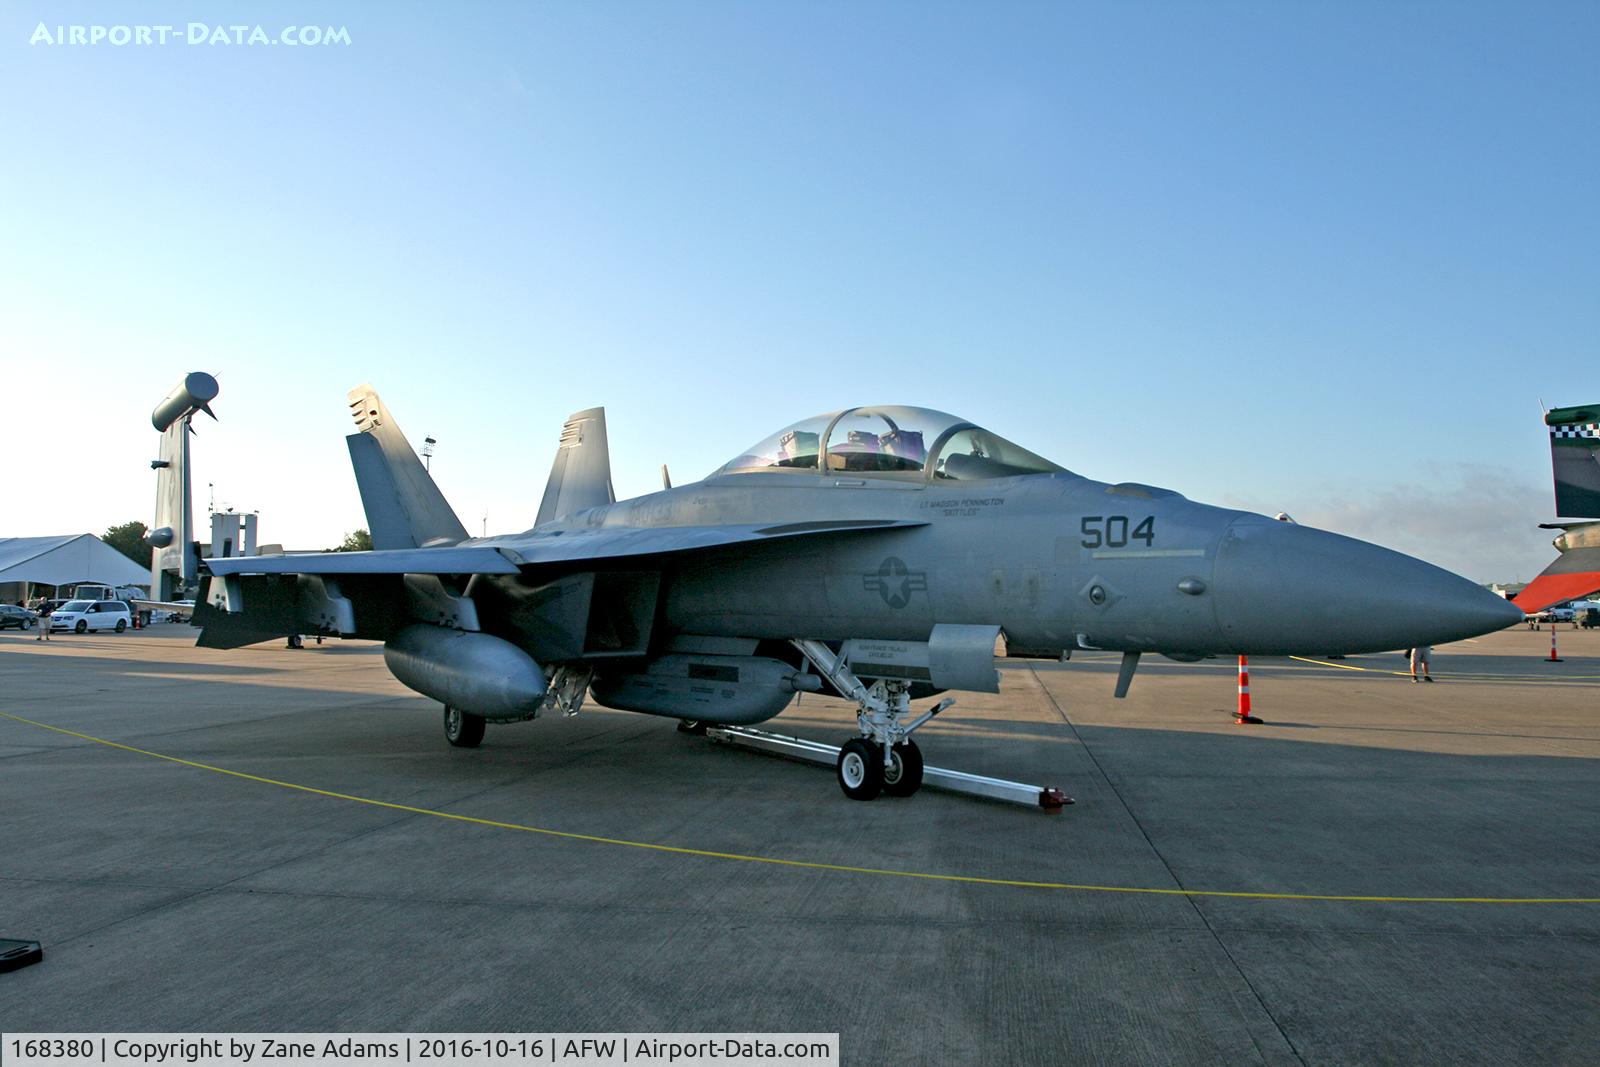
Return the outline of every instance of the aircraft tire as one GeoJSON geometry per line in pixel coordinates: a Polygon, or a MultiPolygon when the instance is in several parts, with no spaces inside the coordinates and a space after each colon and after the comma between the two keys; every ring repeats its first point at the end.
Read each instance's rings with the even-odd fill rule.
{"type": "Polygon", "coordinates": [[[868,801],[876,798],[884,788],[882,751],[874,744],[862,738],[854,738],[842,746],[836,768],[837,780],[846,796],[854,800],[868,801]]]}
{"type": "Polygon", "coordinates": [[[697,720],[685,719],[678,722],[677,729],[680,732],[695,736],[701,736],[705,735],[707,727],[707,723],[697,720]]]}
{"type": "Polygon", "coordinates": [[[924,762],[919,749],[914,740],[908,740],[891,748],[891,764],[883,772],[884,779],[883,792],[889,796],[904,797],[914,794],[920,787],[923,781],[924,762]]]}
{"type": "Polygon", "coordinates": [[[464,712],[446,705],[443,716],[444,732],[448,743],[456,747],[471,748],[478,747],[484,738],[486,721],[483,717],[464,712]]]}

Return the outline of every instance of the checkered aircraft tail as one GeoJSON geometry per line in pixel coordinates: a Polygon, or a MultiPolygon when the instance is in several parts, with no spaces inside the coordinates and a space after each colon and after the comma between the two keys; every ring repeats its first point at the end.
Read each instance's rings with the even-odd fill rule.
{"type": "Polygon", "coordinates": [[[1576,518],[1600,518],[1600,404],[1553,409],[1544,417],[1549,430],[1556,498],[1556,512],[1558,516],[1576,518]]]}
{"type": "MultiPolygon", "coordinates": [[[[1570,519],[1600,519],[1600,404],[1587,406],[1551,409],[1545,416],[1550,438],[1557,515],[1570,519]]],[[[1545,527],[1565,531],[1554,543],[1561,555],[1514,598],[1518,607],[1530,614],[1566,601],[1584,597],[1600,589],[1600,522],[1559,522],[1545,527]]]]}

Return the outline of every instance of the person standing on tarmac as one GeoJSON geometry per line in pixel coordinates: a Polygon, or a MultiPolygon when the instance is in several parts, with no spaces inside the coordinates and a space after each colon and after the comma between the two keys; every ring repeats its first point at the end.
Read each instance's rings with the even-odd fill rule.
{"type": "Polygon", "coordinates": [[[1433,682],[1429,669],[1431,664],[1431,646],[1419,646],[1412,649],[1410,656],[1411,680],[1415,683],[1419,681],[1417,672],[1420,664],[1423,674],[1420,680],[1429,683],[1433,682]]]}
{"type": "Polygon", "coordinates": [[[46,601],[41,601],[38,609],[36,623],[39,632],[36,636],[36,641],[50,641],[50,604],[46,601]]]}

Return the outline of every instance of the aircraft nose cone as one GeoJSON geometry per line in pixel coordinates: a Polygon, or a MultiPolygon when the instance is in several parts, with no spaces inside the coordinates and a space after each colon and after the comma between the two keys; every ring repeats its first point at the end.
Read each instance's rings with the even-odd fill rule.
{"type": "Polygon", "coordinates": [[[1221,537],[1215,571],[1216,606],[1219,625],[1232,650],[1248,654],[1319,654],[1368,652],[1446,643],[1502,629],[1524,618],[1516,606],[1462,577],[1412,557],[1348,537],[1250,515],[1235,521],[1221,537]]]}

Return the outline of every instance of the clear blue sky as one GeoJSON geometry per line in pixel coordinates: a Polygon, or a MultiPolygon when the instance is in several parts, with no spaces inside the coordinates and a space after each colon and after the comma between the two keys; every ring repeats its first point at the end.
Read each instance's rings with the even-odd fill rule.
{"type": "Polygon", "coordinates": [[[48,413],[62,435],[50,448],[12,444],[1,534],[95,531],[153,511],[151,406],[187,370],[218,374],[222,423],[201,429],[198,496],[261,512],[263,539],[314,549],[364,523],[345,456],[345,389],[372,379],[412,438],[439,437],[436,476],[470,529],[511,530],[531,524],[565,414],[605,404],[619,495],[651,491],[664,461],[680,483],[700,476],[784,422],[853,403],[904,402],[957,411],[1087,476],[1166,484],[1200,500],[1275,511],[1410,551],[1482,580],[1529,578],[1549,560],[1550,463],[1537,405],[1597,402],[1600,329],[1600,4],[955,4],[951,3],[95,4],[0,2],[0,383],[13,424],[48,413]],[[345,26],[349,47],[30,45],[37,26],[193,23],[345,26]]]}

